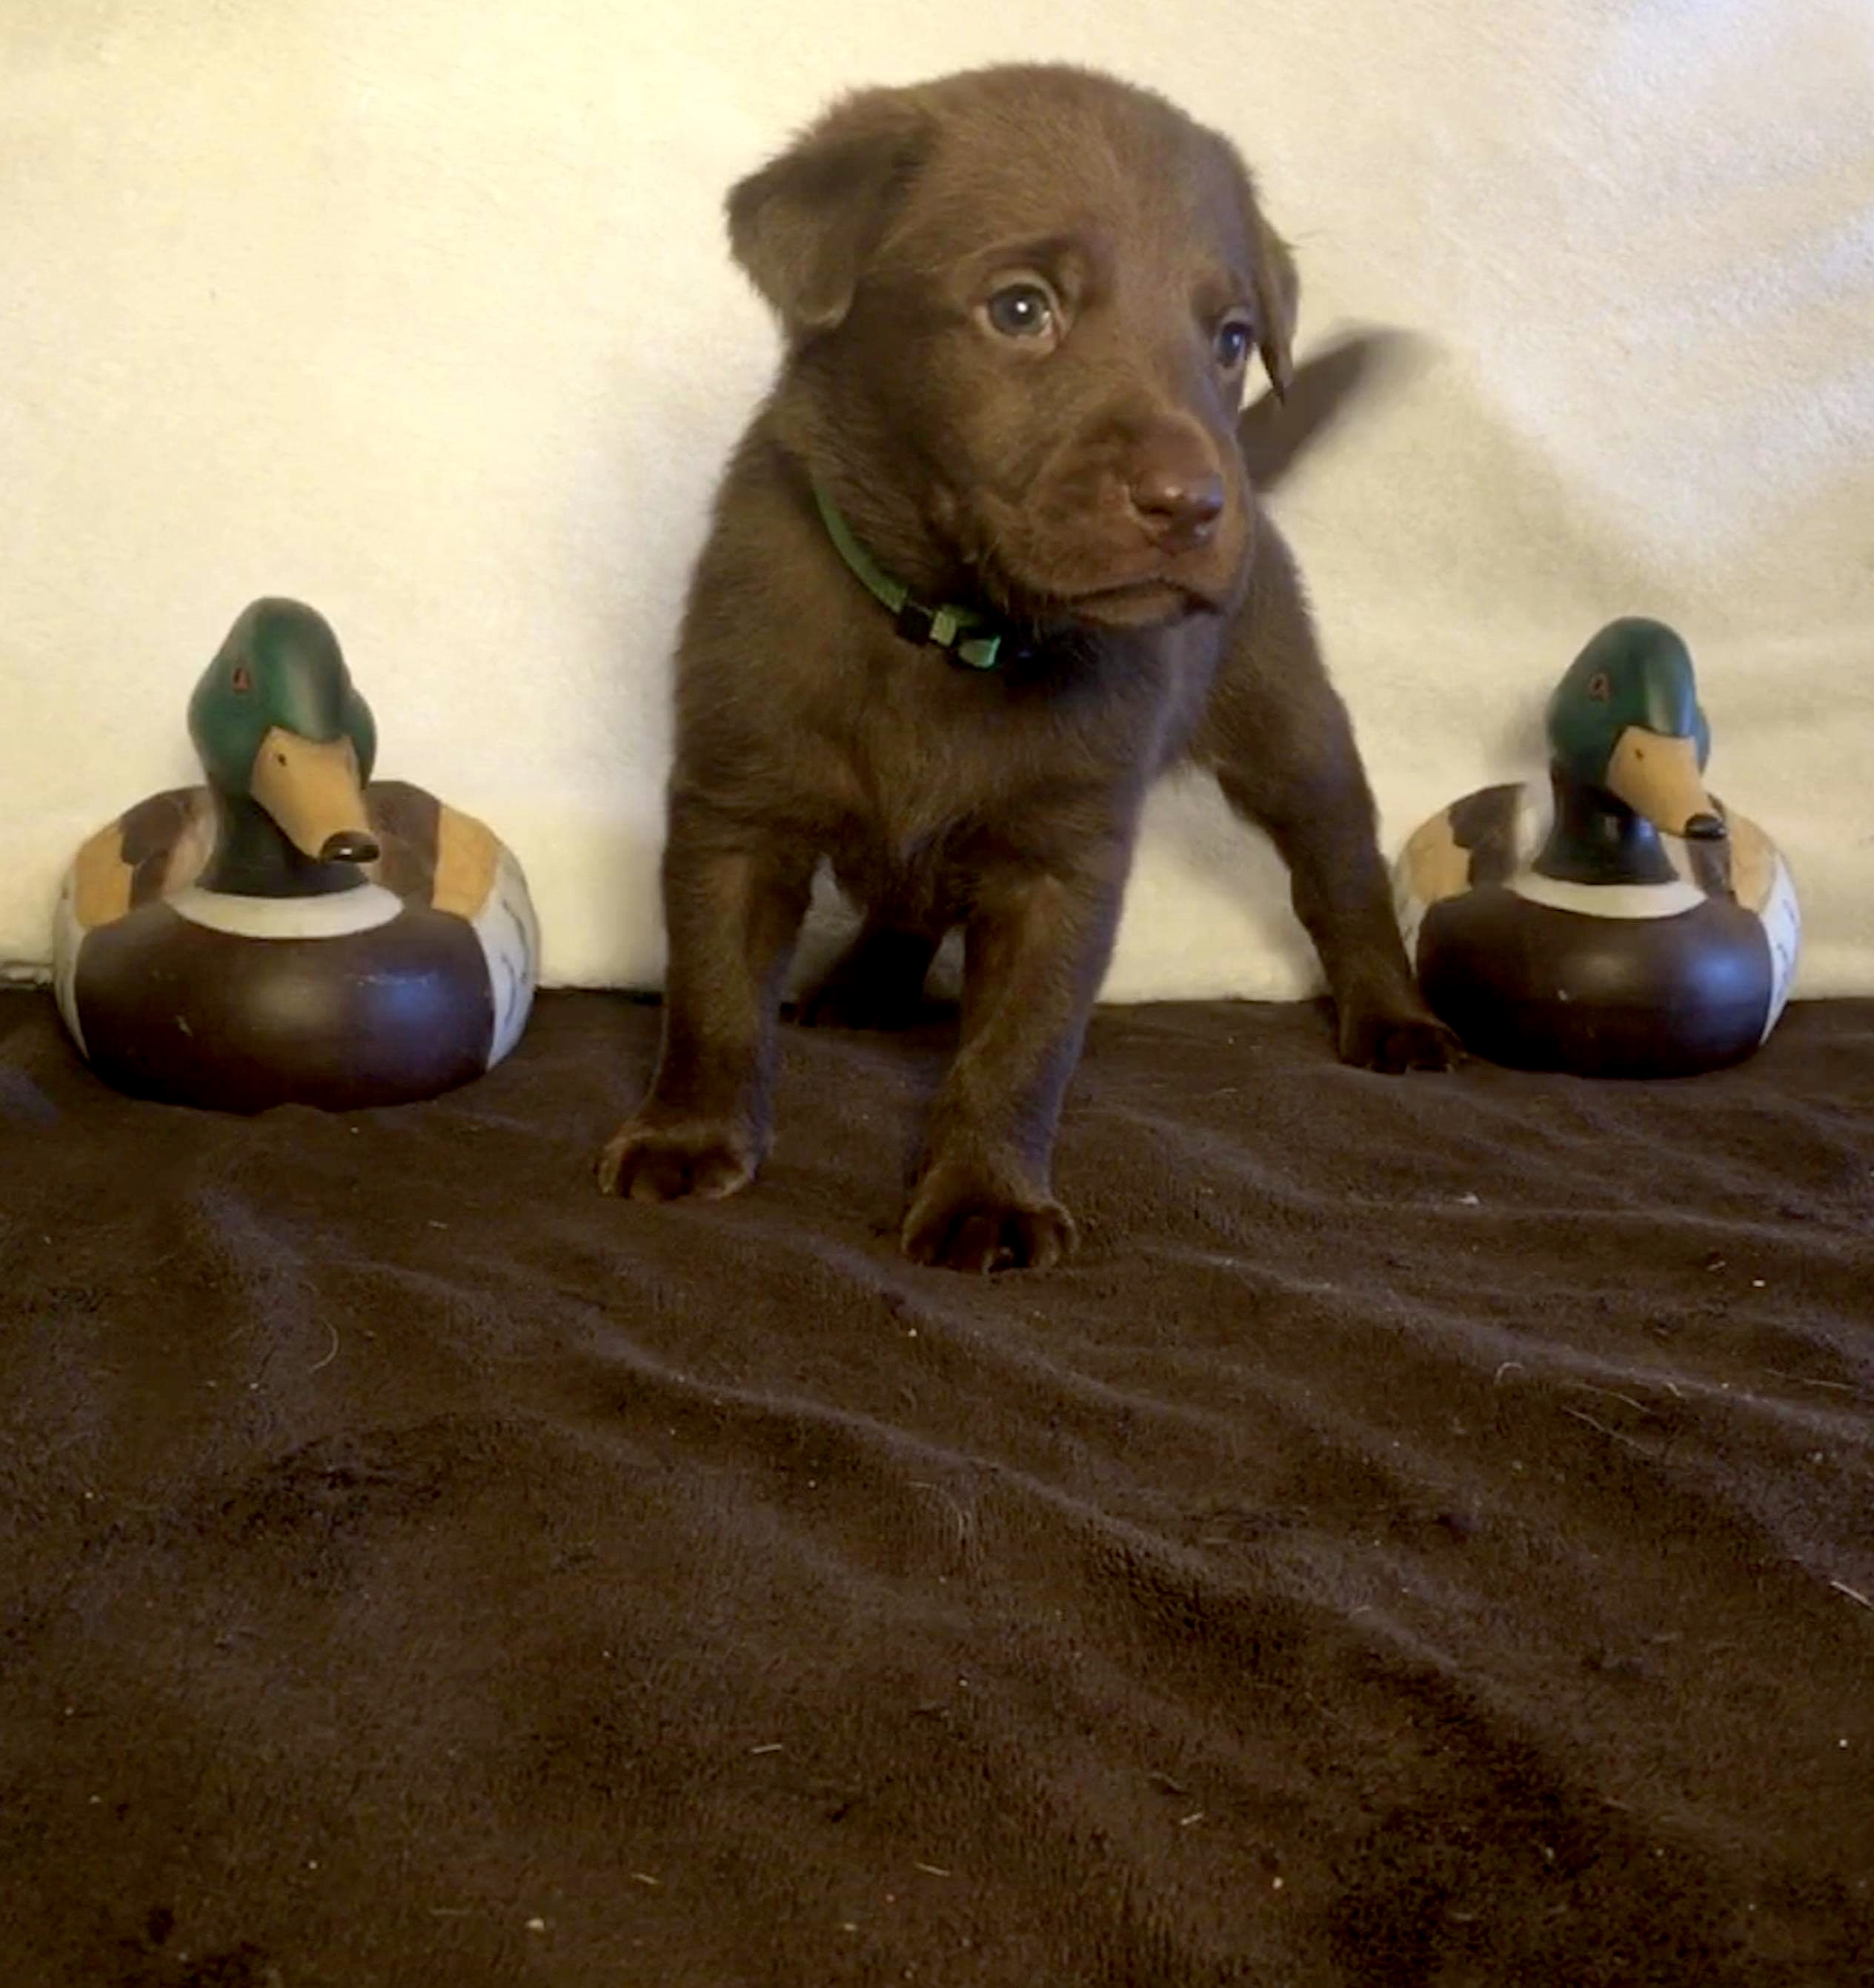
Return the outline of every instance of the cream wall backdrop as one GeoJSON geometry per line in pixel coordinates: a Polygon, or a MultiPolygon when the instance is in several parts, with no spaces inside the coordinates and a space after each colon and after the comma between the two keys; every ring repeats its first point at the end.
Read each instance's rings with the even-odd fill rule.
{"type": "MultiPolygon", "coordinates": [[[[839,88],[1012,56],[1076,59],[1161,87],[1239,140],[1302,261],[1304,353],[1356,322],[1411,331],[1416,355],[1277,492],[1372,766],[1389,846],[1446,798],[1534,766],[1541,698],[1581,641],[1617,613],[1662,615],[1691,641],[1715,735],[1713,785],[1784,843],[1808,918],[1801,994],[1874,990],[1874,12],[1864,0],[1277,0],[1040,6],[1033,0],[667,5],[585,0],[5,0],[0,42],[0,969],[27,975],[45,964],[56,878],[80,837],[141,794],[192,776],[182,712],[196,674],[249,597],[291,593],[329,615],[381,722],[383,770],[428,784],[496,825],[526,864],[544,921],[548,982],[654,986],[662,958],[655,891],[668,650],[714,478],[775,360],[773,330],[724,252],[720,197],[839,88]]],[[[1200,788],[1171,785],[1155,800],[1108,996],[1299,995],[1315,979],[1274,858],[1200,788]]]]}

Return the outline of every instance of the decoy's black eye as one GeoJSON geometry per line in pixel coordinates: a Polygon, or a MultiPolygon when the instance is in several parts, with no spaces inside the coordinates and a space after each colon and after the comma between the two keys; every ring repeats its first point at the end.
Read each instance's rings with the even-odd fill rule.
{"type": "Polygon", "coordinates": [[[1605,671],[1598,671],[1591,677],[1586,687],[1587,695],[1593,701],[1605,702],[1611,699],[1611,680],[1605,671]]]}
{"type": "Polygon", "coordinates": [[[237,694],[245,694],[251,691],[252,686],[251,674],[246,666],[243,664],[235,666],[232,675],[232,688],[237,694]]]}

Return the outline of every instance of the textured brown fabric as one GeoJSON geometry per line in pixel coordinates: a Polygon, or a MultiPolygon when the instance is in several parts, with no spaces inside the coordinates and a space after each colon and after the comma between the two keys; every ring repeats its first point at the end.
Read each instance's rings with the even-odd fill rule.
{"type": "Polygon", "coordinates": [[[1338,1065],[1321,1009],[1191,1005],[1101,1013],[1068,1107],[1058,1168],[1088,1232],[1071,1269],[987,1281],[908,1266],[894,1239],[920,1100],[939,1080],[945,1042],[786,1031],[776,1155],[756,1191],[725,1207],[638,1208],[598,1195],[590,1156],[646,1076],[655,1011],[605,996],[549,996],[512,1062],[435,1105],[341,1118],[293,1108],[243,1122],[119,1099],[77,1064],[44,996],[1,997],[0,1972],[11,1988],[510,1988],[510,1984],[1829,1984],[1866,1981],[1874,1935],[1874,1003],[1798,1006],[1751,1064],[1677,1086],[1600,1087],[1474,1067],[1450,1078],[1382,1079],[1338,1065]]]}

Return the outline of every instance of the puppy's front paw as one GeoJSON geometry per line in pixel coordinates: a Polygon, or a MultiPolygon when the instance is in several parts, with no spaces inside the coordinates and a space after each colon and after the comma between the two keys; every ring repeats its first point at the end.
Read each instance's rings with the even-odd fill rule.
{"type": "Polygon", "coordinates": [[[638,1201],[664,1202],[689,1196],[710,1200],[726,1199],[748,1185],[753,1177],[758,1161],[753,1141],[733,1126],[702,1121],[658,1126],[637,1117],[625,1123],[604,1148],[596,1169],[600,1191],[638,1201]]]}
{"type": "Polygon", "coordinates": [[[1047,1268],[1071,1256],[1078,1242],[1075,1226],[1065,1209],[1046,1195],[1023,1193],[975,1173],[938,1168],[926,1175],[914,1198],[901,1232],[903,1251],[915,1263],[980,1274],[1006,1269],[1047,1268]]]}
{"type": "Polygon", "coordinates": [[[1406,999],[1350,1002],[1341,1009],[1338,1023],[1338,1054],[1345,1063],[1392,1075],[1415,1070],[1445,1071],[1463,1062],[1464,1054],[1457,1036],[1418,1000],[1406,999]]]}

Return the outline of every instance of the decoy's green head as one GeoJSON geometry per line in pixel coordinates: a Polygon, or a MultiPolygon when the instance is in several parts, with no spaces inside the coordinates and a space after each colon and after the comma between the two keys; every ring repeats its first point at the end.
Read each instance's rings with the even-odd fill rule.
{"type": "Polygon", "coordinates": [[[1710,729],[1697,699],[1690,655],[1681,638],[1665,624],[1642,617],[1612,621],[1592,639],[1564,674],[1548,702],[1547,729],[1551,758],[1559,773],[1578,784],[1608,793],[1666,833],[1703,839],[1721,836],[1724,830],[1702,781],[1710,749],[1710,729]]]}
{"type": "Polygon", "coordinates": [[[376,732],[370,712],[351,681],[333,631],[316,611],[296,601],[270,597],[254,602],[241,614],[195,691],[189,708],[189,732],[212,788],[225,800],[255,802],[303,854],[316,860],[369,862],[380,853],[366,821],[363,790],[375,761],[376,732]]]}

